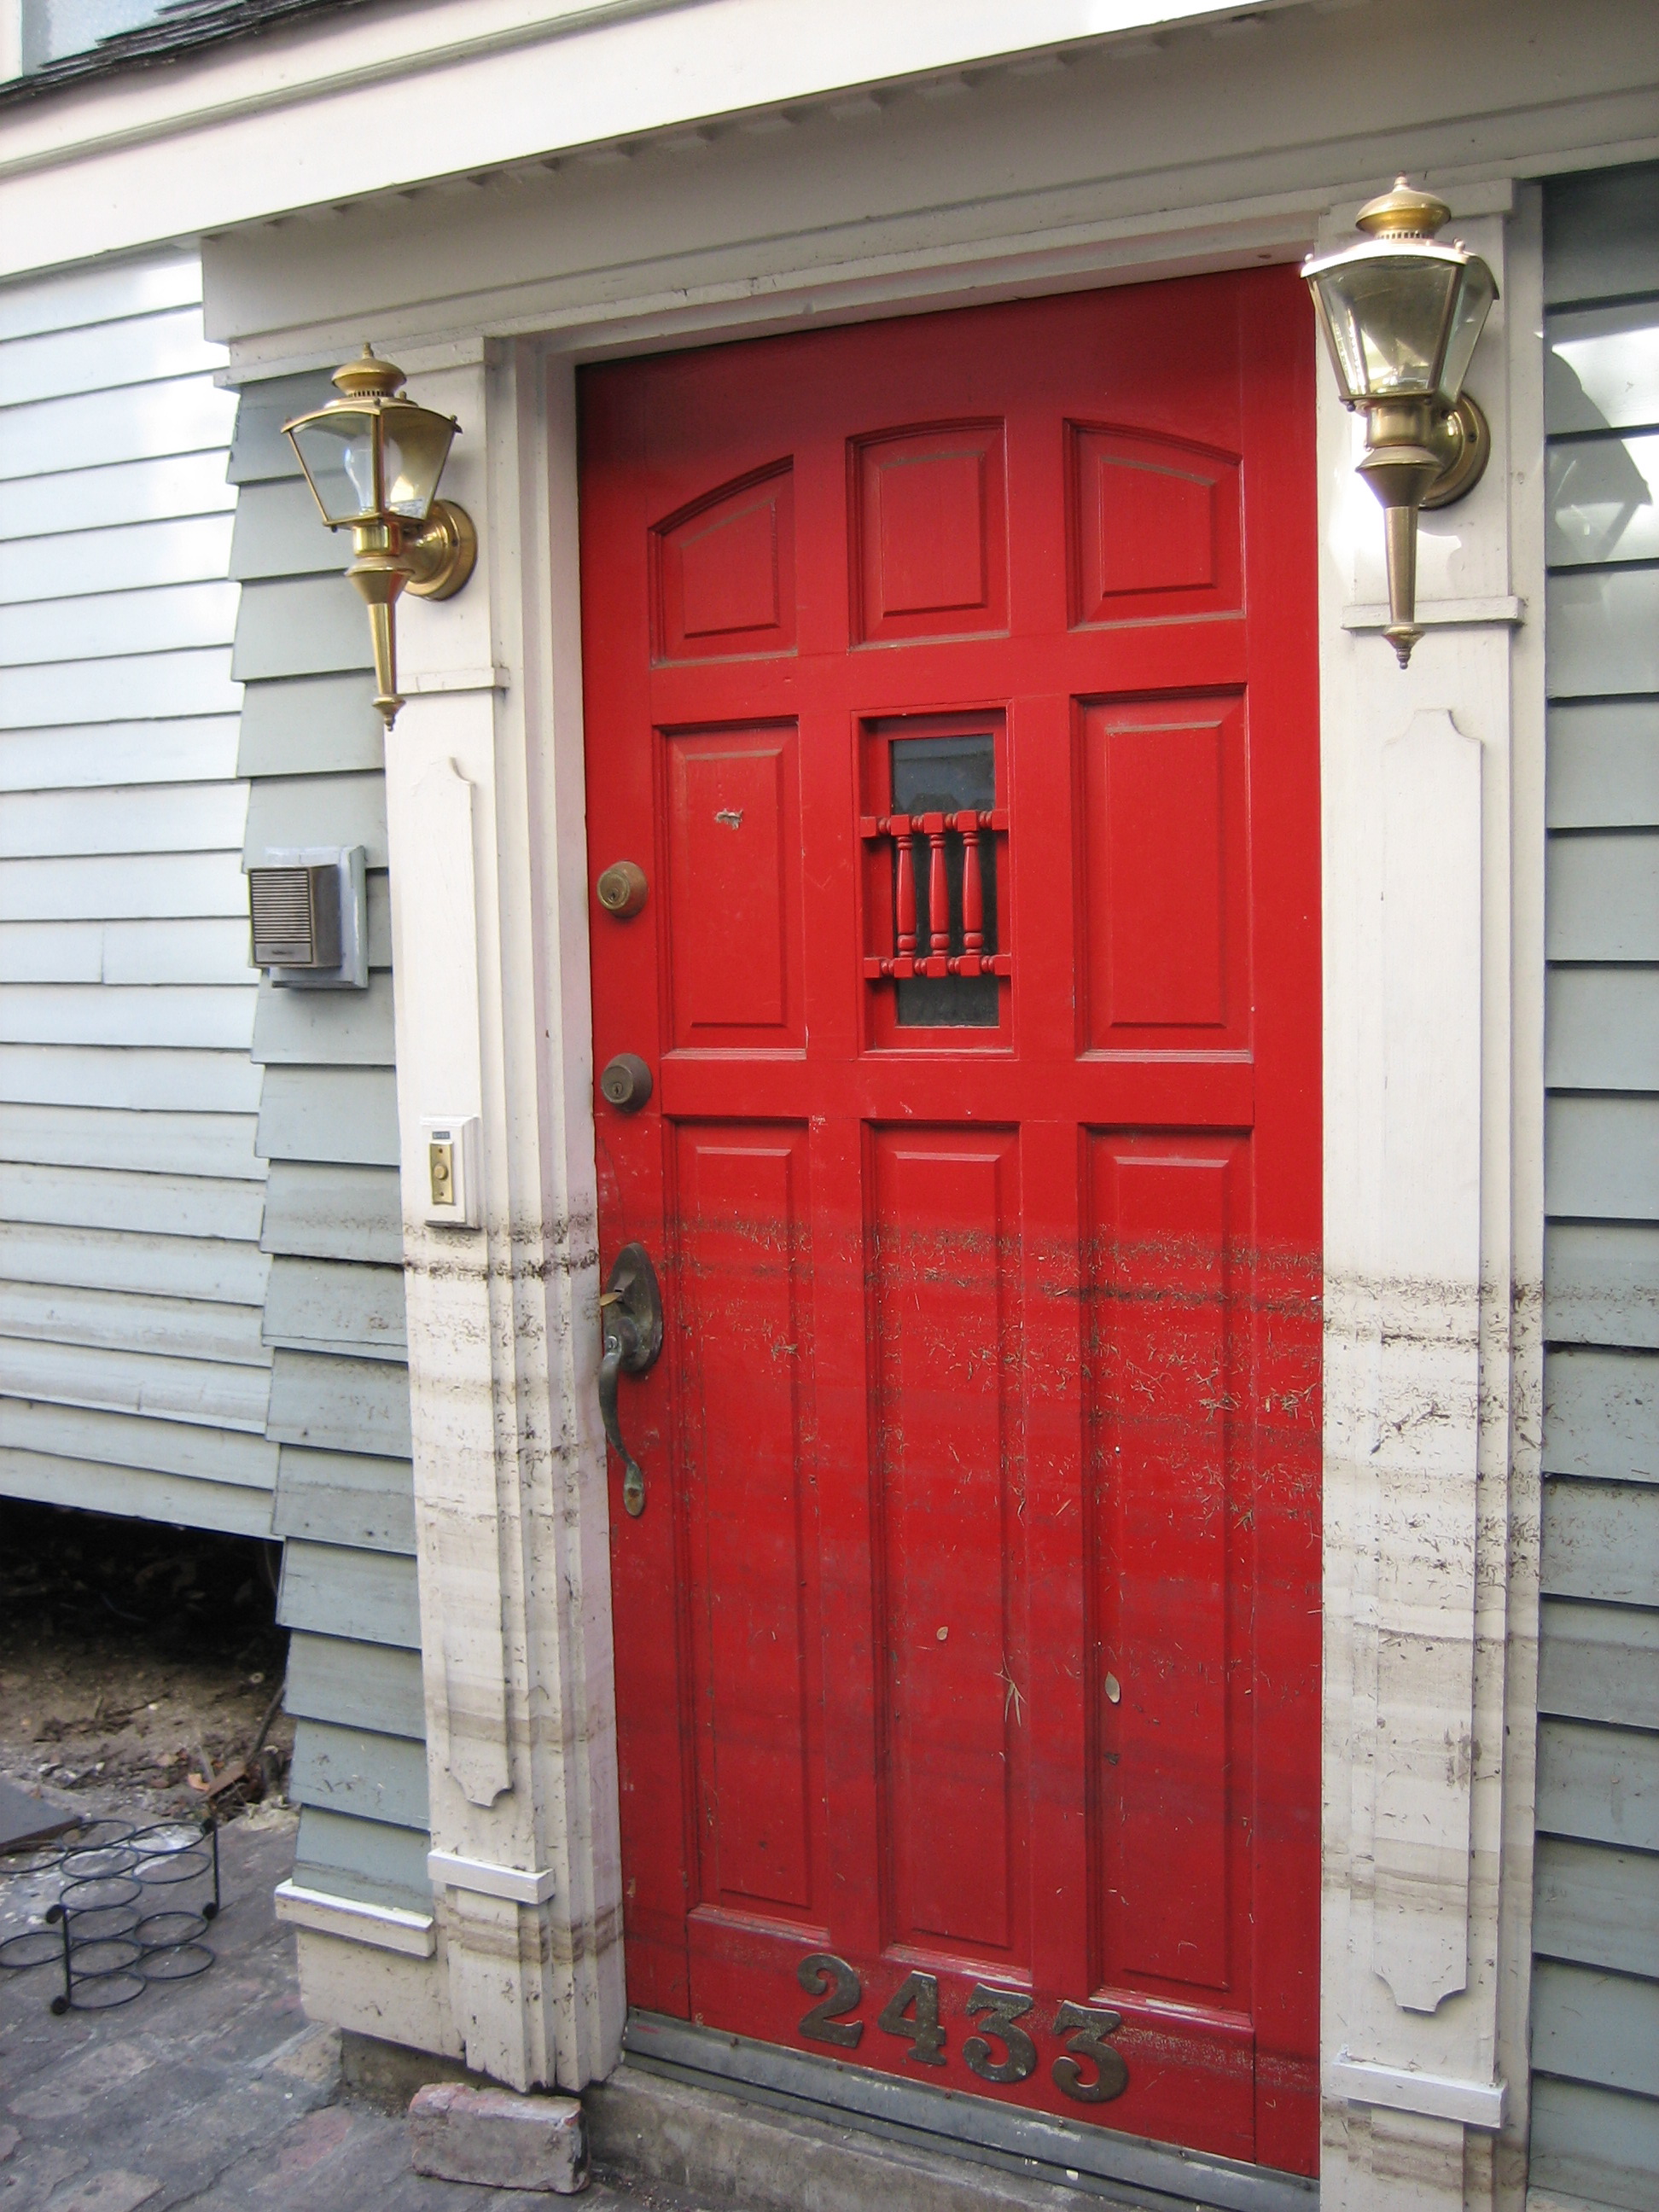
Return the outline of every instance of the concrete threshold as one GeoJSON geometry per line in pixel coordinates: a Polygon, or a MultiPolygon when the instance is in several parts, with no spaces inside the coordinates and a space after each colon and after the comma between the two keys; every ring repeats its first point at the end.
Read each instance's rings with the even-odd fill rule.
{"type": "Polygon", "coordinates": [[[1078,2212],[1089,2201],[1133,2208],[1135,2212],[1206,2212],[1194,2198],[1126,2189],[1091,2176],[1054,2178],[1013,2170],[1014,2161],[992,2151],[956,2155],[907,2130],[870,2121],[851,2126],[770,2094],[680,2079],[631,2058],[583,2094],[593,2168],[604,2179],[656,2183],[704,2203],[727,2205],[735,2212],[1078,2212]]]}

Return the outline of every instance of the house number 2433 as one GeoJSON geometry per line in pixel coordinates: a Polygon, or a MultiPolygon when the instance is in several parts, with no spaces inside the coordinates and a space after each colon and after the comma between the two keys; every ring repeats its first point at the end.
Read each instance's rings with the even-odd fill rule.
{"type": "MultiPolygon", "coordinates": [[[[1052,2061],[1051,2078],[1064,2094],[1080,2104],[1101,2103],[1122,2094],[1129,2078],[1124,2059],[1107,2039],[1123,2025],[1116,2012],[1062,2002],[1056,2011],[1051,2033],[1065,2047],[1052,2061]]],[[[1031,2034],[1018,2024],[1033,2012],[1033,2001],[1021,1991],[994,1989],[981,1983],[969,1994],[965,2014],[978,2028],[963,2044],[962,2057],[971,2071],[988,2082],[1010,2085],[1030,2078],[1040,2061],[1031,2034]]],[[[856,2011],[864,1997],[860,1977],[848,1962],[834,1954],[815,1952],[801,1960],[796,1972],[801,1990],[817,1999],[801,2019],[799,2031],[805,2039],[850,2050],[860,2043],[866,2023],[846,2017],[856,2011]]],[[[938,1978],[915,1971],[898,1986],[877,2017],[878,2029],[909,2044],[908,2062],[944,2068],[947,2032],[939,2020],[938,1978]]]]}

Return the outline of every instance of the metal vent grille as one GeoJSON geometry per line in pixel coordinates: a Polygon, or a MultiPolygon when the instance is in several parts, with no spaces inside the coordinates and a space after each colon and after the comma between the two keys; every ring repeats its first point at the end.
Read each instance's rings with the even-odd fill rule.
{"type": "Polygon", "coordinates": [[[250,870],[250,898],[252,929],[253,965],[311,969],[336,967],[340,960],[339,876],[337,868],[327,865],[261,867],[250,870]]]}

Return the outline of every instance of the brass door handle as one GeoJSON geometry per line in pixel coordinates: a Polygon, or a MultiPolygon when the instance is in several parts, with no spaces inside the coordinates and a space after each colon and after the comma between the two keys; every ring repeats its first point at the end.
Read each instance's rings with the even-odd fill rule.
{"type": "Polygon", "coordinates": [[[599,1380],[599,1395],[606,1437],[624,1467],[623,1504],[631,1517],[641,1516],[645,1505],[645,1475],[623,1442],[618,1414],[618,1384],[621,1375],[642,1376],[654,1365],[663,1346],[663,1310],[659,1281],[648,1254],[641,1244],[633,1242],[623,1248],[612,1267],[600,1303],[603,1352],[599,1380]]]}

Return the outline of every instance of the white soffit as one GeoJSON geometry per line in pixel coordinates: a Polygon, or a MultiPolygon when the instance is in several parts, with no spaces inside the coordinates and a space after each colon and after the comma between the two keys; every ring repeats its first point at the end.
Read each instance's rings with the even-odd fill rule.
{"type": "Polygon", "coordinates": [[[0,107],[0,279],[421,183],[880,86],[1211,20],[1217,29],[1308,1],[1255,0],[1255,5],[1181,6],[1137,0],[838,0],[832,9],[788,0],[442,0],[436,6],[353,10],[153,67],[121,72],[0,107]]]}

